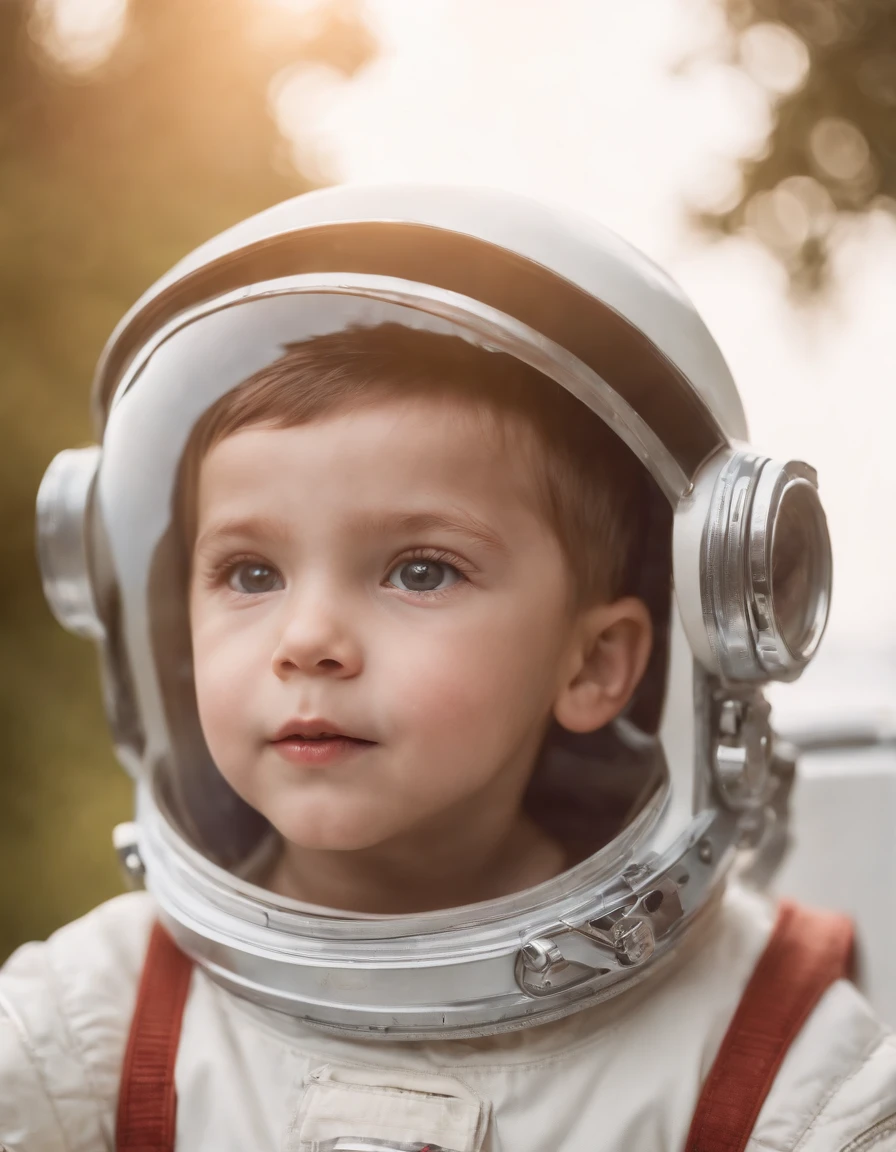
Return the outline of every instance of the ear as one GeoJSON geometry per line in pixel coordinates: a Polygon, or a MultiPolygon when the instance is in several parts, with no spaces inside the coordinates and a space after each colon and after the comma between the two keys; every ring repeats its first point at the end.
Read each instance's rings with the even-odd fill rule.
{"type": "Polygon", "coordinates": [[[625,708],[644,674],[652,647],[652,623],[646,604],[634,597],[627,597],[609,604],[602,604],[583,610],[576,624],[565,676],[554,703],[554,716],[561,726],[572,732],[589,732],[605,726],[625,708]]]}

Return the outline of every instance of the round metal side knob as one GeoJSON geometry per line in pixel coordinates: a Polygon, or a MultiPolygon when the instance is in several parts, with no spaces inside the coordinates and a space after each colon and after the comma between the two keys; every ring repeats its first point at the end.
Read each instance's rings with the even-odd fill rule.
{"type": "Polygon", "coordinates": [[[102,640],[104,631],[93,595],[88,559],[85,521],[100,458],[100,447],[64,450],[53,459],[43,478],[37,495],[37,540],[39,564],[45,596],[56,619],[69,631],[92,640],[102,640]]]}

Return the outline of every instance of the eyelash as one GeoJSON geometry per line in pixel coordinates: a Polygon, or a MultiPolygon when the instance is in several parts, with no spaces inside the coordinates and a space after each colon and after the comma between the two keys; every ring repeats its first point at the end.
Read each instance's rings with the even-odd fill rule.
{"type": "MultiPolygon", "coordinates": [[[[457,571],[463,583],[467,583],[473,570],[470,564],[454,553],[441,549],[424,546],[409,550],[405,553],[399,555],[389,564],[383,581],[384,585],[389,575],[397,566],[419,560],[424,560],[449,565],[457,571]]],[[[441,590],[423,591],[418,592],[405,589],[393,589],[405,596],[425,598],[431,600],[451,595],[453,585],[441,590]]]]}
{"type": "Polygon", "coordinates": [[[208,585],[214,587],[227,584],[236,569],[245,564],[252,563],[269,567],[276,571],[276,566],[256,554],[243,554],[234,556],[228,556],[226,559],[212,563],[205,574],[205,579],[208,585]]]}
{"type": "MultiPolygon", "coordinates": [[[[449,565],[457,571],[464,581],[468,579],[473,570],[471,565],[456,554],[446,550],[425,546],[409,550],[395,557],[387,567],[386,576],[398,565],[419,560],[425,560],[449,565]]],[[[251,563],[268,566],[276,570],[276,566],[258,555],[248,553],[228,557],[211,565],[206,574],[205,579],[209,586],[227,585],[235,570],[244,564],[251,563]]],[[[423,592],[419,593],[405,592],[405,594],[432,597],[447,595],[449,588],[441,591],[423,592]]]]}

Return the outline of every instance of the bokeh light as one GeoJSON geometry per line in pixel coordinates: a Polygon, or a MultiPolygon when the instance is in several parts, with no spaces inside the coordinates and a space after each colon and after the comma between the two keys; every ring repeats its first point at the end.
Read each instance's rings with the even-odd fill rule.
{"type": "Polygon", "coordinates": [[[809,54],[805,42],[783,24],[775,22],[762,22],[750,26],[744,33],[739,43],[741,61],[749,73],[757,82],[770,91],[780,95],[792,92],[805,81],[809,67],[809,54]]]}
{"type": "Polygon", "coordinates": [[[122,35],[128,11],[128,0],[36,0],[31,21],[32,34],[43,50],[56,62],[74,74],[90,72],[107,60],[122,35]]]}

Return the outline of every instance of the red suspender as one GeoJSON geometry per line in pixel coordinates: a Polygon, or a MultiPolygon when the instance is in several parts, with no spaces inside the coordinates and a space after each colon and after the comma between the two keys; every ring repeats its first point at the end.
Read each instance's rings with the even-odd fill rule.
{"type": "Polygon", "coordinates": [[[152,929],[139,987],[120,1083],[115,1147],[118,1152],[173,1152],[175,1141],[176,1098],[174,1072],[183,1013],[192,971],[192,962],[180,951],[160,924],[156,923],[152,929]]]}
{"type": "Polygon", "coordinates": [[[837,980],[849,974],[853,947],[853,928],[847,917],[805,910],[785,900],[780,906],[777,924],[733,1018],[703,1090],[692,1123],[685,1152],[744,1152],[764,1101],[789,1048],[824,992],[837,980]]]}

